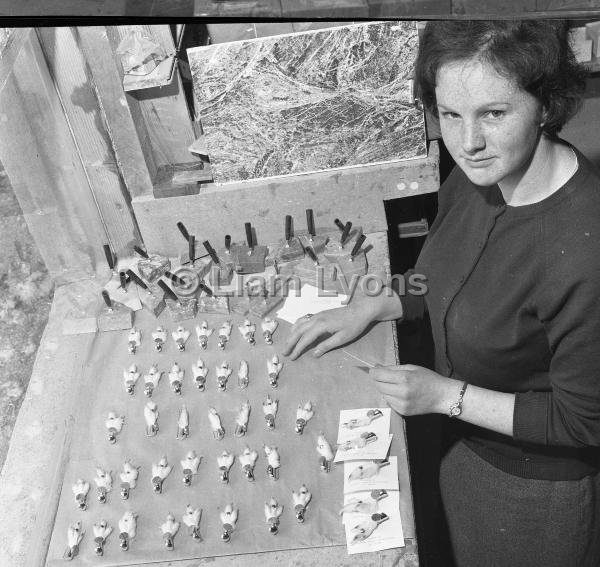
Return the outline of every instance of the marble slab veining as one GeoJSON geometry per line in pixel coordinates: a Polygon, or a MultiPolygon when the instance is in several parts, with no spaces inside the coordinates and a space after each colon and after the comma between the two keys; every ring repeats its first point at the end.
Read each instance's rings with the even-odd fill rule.
{"type": "Polygon", "coordinates": [[[418,43],[415,22],[386,22],[362,24],[227,43],[190,49],[188,54],[193,76],[196,111],[203,128],[216,184],[282,176],[421,157],[426,155],[424,113],[413,105],[411,80],[418,43]]]}

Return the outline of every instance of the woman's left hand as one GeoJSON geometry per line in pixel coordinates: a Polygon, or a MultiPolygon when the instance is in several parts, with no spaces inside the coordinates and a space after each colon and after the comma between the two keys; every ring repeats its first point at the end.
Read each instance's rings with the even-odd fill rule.
{"type": "Polygon", "coordinates": [[[376,386],[390,407],[402,415],[406,416],[433,413],[447,413],[451,404],[458,396],[461,386],[460,381],[445,377],[433,371],[423,367],[408,364],[391,367],[379,368],[372,368],[369,373],[374,380],[376,386]]]}

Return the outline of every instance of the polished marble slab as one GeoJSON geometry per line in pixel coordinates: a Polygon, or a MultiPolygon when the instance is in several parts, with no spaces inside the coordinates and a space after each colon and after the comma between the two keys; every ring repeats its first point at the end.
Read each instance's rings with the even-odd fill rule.
{"type": "Polygon", "coordinates": [[[411,80],[418,42],[415,22],[376,22],[199,47],[187,50],[194,81],[196,111],[204,131],[215,182],[222,183],[281,176],[423,157],[426,153],[423,112],[413,105],[411,80]]]}

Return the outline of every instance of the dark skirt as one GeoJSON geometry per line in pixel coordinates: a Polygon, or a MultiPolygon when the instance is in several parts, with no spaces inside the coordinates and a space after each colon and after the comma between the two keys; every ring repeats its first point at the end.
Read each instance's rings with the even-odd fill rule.
{"type": "Polygon", "coordinates": [[[440,489],[457,567],[600,567],[600,473],[575,481],[551,481],[520,478],[504,472],[486,462],[463,443],[458,441],[442,460],[440,475],[440,489]]]}

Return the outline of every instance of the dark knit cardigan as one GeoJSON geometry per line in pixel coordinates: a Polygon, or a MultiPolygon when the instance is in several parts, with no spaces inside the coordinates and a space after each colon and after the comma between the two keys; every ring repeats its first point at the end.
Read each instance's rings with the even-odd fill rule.
{"type": "Polygon", "coordinates": [[[579,479],[598,470],[600,438],[600,178],[583,154],[577,153],[578,170],[562,188],[538,203],[516,207],[507,206],[498,187],[476,187],[457,166],[440,189],[438,213],[413,271],[427,277],[425,300],[409,293],[402,298],[405,319],[413,319],[429,313],[436,353],[437,372],[491,390],[516,393],[513,438],[453,419],[452,426],[472,449],[497,468],[522,477],[555,480],[579,479]]]}

